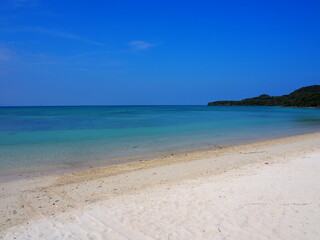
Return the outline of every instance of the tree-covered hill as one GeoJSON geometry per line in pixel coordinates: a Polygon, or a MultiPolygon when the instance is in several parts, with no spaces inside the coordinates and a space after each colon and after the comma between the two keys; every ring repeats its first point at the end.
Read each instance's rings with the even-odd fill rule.
{"type": "Polygon", "coordinates": [[[208,103],[209,106],[272,106],[295,107],[320,107],[320,85],[312,85],[314,86],[309,86],[301,88],[287,95],[279,96],[270,96],[266,94],[263,94],[258,97],[244,99],[240,101],[217,101],[208,103]]]}

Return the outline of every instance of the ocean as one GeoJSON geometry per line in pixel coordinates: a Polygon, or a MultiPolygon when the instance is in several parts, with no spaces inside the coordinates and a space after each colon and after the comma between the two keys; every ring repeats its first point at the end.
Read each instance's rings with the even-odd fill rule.
{"type": "Polygon", "coordinates": [[[44,171],[48,169],[58,169],[62,170],[94,165],[105,165],[137,160],[149,156],[158,156],[194,149],[266,139],[320,131],[320,109],[270,107],[214,106],[79,106],[75,107],[0,107],[0,175],[15,172],[44,171]]]}

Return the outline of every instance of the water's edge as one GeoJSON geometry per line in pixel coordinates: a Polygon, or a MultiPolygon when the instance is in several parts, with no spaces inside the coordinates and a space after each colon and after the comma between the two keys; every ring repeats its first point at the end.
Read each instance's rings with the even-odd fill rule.
{"type": "Polygon", "coordinates": [[[185,155],[198,153],[203,152],[210,152],[224,149],[236,146],[240,146],[266,142],[270,141],[279,140],[284,140],[289,138],[298,137],[310,136],[314,134],[320,134],[320,131],[316,131],[311,133],[295,134],[291,134],[283,136],[279,136],[272,138],[264,138],[252,140],[244,140],[234,143],[192,148],[181,149],[177,149],[172,151],[160,152],[135,156],[120,158],[98,160],[89,162],[76,163],[64,164],[48,165],[40,166],[33,166],[26,168],[14,168],[10,169],[0,170],[0,182],[5,182],[30,178],[48,176],[59,174],[65,174],[69,173],[82,171],[96,168],[113,166],[117,165],[120,166],[124,164],[131,163],[135,163],[160,159],[163,159],[172,156],[181,156],[185,155]]]}

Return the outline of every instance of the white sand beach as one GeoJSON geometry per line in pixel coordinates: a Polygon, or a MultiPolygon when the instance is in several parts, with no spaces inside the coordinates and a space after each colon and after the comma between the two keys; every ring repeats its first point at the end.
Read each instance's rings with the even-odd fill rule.
{"type": "Polygon", "coordinates": [[[0,238],[5,239],[149,239],[288,239],[320,239],[320,133],[310,134],[271,140],[210,151],[185,154],[147,161],[91,169],[65,174],[39,177],[0,183],[1,194],[0,199],[0,238]]]}

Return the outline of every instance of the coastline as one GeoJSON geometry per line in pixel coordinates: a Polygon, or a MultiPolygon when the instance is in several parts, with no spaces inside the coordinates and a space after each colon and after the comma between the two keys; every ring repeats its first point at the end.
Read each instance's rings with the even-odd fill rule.
{"type": "Polygon", "coordinates": [[[52,176],[50,175],[65,174],[75,172],[89,170],[87,169],[106,167],[138,162],[151,161],[157,161],[174,156],[183,157],[187,154],[194,154],[204,152],[210,152],[227,148],[258,143],[262,143],[274,140],[282,139],[320,133],[320,131],[318,132],[297,133],[275,136],[277,137],[268,137],[253,139],[249,139],[237,141],[228,144],[224,143],[220,144],[205,146],[178,149],[161,152],[157,152],[140,155],[135,155],[126,157],[95,160],[87,162],[76,162],[47,165],[33,165],[28,167],[18,168],[0,169],[0,183],[37,177],[52,176]]]}
{"type": "Polygon", "coordinates": [[[69,172],[62,174],[55,174],[5,182],[0,183],[2,191],[1,198],[1,213],[0,232],[4,234],[11,228],[19,225],[23,226],[35,224],[42,219],[54,218],[58,216],[76,211],[83,211],[83,209],[115,198],[139,194],[154,188],[168,186],[192,179],[220,176],[249,167],[257,168],[286,162],[294,158],[302,158],[313,152],[319,152],[320,132],[269,140],[260,141],[253,143],[231,146],[224,148],[205,151],[178,154],[147,161],[129,162],[124,164],[93,168],[74,172],[69,172]]]}

